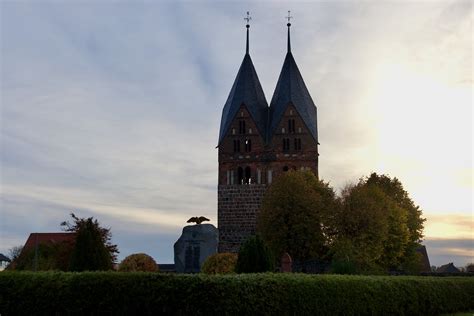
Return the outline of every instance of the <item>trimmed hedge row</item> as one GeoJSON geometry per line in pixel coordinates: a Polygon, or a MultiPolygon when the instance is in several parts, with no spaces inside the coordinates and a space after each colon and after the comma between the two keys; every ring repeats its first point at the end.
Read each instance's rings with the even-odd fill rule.
{"type": "Polygon", "coordinates": [[[55,272],[0,272],[0,315],[52,314],[64,315],[100,315],[169,314],[178,315],[191,314],[195,315],[210,314],[250,314],[347,315],[429,315],[470,310],[474,309],[474,278],[447,277],[443,278],[421,277],[353,276],[288,274],[272,274],[220,275],[214,276],[200,275],[174,275],[155,273],[126,273],[104,272],[65,273],[55,272]]]}

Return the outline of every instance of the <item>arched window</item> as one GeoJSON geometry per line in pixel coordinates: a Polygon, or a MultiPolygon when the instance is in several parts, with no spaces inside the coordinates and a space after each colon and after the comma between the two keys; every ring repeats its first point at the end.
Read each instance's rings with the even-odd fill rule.
{"type": "Polygon", "coordinates": [[[238,170],[238,182],[239,186],[241,184],[243,184],[244,176],[243,168],[241,167],[239,167],[238,170]]]}
{"type": "Polygon", "coordinates": [[[251,152],[251,141],[250,139],[246,139],[245,142],[245,152],[251,152]]]}
{"type": "Polygon", "coordinates": [[[245,179],[244,183],[247,184],[251,183],[250,182],[251,176],[251,171],[250,167],[247,166],[245,169],[245,179]]]}

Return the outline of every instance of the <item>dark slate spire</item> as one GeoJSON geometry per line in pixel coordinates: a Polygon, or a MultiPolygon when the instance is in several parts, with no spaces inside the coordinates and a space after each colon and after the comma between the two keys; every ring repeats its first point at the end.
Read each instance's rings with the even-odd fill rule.
{"type": "MultiPolygon", "coordinates": [[[[288,23],[288,49],[275,91],[270,104],[270,116],[268,141],[270,140],[286,109],[289,103],[293,104],[299,114],[315,140],[318,141],[317,126],[317,112],[316,107],[311,97],[291,52],[290,35],[290,23],[288,23]]],[[[291,17],[288,15],[288,22],[291,17]]]]}
{"type": "Polygon", "coordinates": [[[251,19],[247,11],[247,24],[246,26],[247,30],[246,53],[243,60],[233,85],[223,109],[218,144],[219,145],[227,133],[232,122],[242,104],[246,106],[252,118],[257,126],[259,132],[262,137],[265,137],[267,115],[268,111],[268,105],[262,88],[249,53],[249,21],[251,19]]]}

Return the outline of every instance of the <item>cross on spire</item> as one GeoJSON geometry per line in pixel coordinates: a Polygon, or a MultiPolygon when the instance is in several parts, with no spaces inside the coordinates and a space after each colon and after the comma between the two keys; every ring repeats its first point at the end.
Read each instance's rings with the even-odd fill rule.
{"type": "Polygon", "coordinates": [[[291,11],[289,9],[288,11],[288,16],[284,17],[288,20],[289,27],[291,25],[290,20],[290,19],[294,18],[290,15],[291,11]]]}
{"type": "Polygon", "coordinates": [[[291,27],[290,19],[294,18],[290,15],[291,11],[289,9],[288,11],[288,16],[285,17],[288,21],[287,25],[288,29],[288,36],[287,49],[289,54],[291,52],[290,35],[290,25],[291,27]]]}
{"type": "Polygon", "coordinates": [[[249,27],[250,27],[249,23],[252,18],[251,17],[249,11],[247,11],[247,16],[243,19],[247,21],[246,27],[247,29],[246,46],[246,54],[249,54],[249,27]]]}
{"type": "Polygon", "coordinates": [[[251,16],[250,15],[249,11],[247,11],[247,15],[248,16],[244,17],[244,21],[245,19],[247,23],[246,27],[249,28],[249,24],[250,20],[252,20],[251,16]]]}

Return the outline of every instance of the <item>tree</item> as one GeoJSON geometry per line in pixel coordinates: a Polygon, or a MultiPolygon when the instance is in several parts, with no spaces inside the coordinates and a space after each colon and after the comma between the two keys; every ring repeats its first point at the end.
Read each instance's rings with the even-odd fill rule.
{"type": "Polygon", "coordinates": [[[274,266],[272,256],[269,250],[264,243],[261,238],[257,235],[251,237],[244,242],[240,248],[236,265],[234,270],[238,273],[254,273],[272,271],[274,266]]]}
{"type": "Polygon", "coordinates": [[[19,257],[22,251],[23,247],[23,246],[19,245],[21,246],[15,246],[9,249],[8,252],[8,258],[10,259],[10,263],[7,265],[6,270],[15,270],[18,263],[19,257]]]}
{"type": "Polygon", "coordinates": [[[469,273],[474,273],[474,263],[468,263],[465,268],[465,271],[469,273]]]}
{"type": "Polygon", "coordinates": [[[422,225],[423,219],[419,218],[415,220],[413,215],[410,219],[409,213],[421,212],[408,197],[398,180],[392,180],[386,176],[378,176],[374,173],[370,177],[360,180],[358,184],[349,186],[342,191],[342,207],[336,216],[337,236],[332,248],[332,253],[335,261],[345,260],[354,262],[359,271],[378,271],[397,270],[403,268],[414,271],[416,266],[419,266],[419,259],[413,247],[413,241],[418,241],[422,233],[422,225]],[[412,224],[418,222],[418,227],[412,224]]]}
{"type": "Polygon", "coordinates": [[[101,227],[98,221],[91,218],[78,218],[71,212],[71,216],[74,220],[73,224],[66,222],[61,223],[61,225],[65,231],[76,232],[76,239],[72,254],[70,265],[70,271],[83,271],[87,270],[91,271],[98,270],[112,270],[113,264],[116,260],[116,256],[118,252],[117,246],[111,243],[111,234],[110,229],[101,227]]]}
{"type": "Polygon", "coordinates": [[[325,257],[333,234],[332,215],[338,205],[334,191],[328,184],[318,180],[311,172],[290,171],[279,176],[267,190],[260,209],[257,224],[257,231],[274,254],[279,257],[287,251],[293,259],[303,261],[309,259],[325,257]]]}
{"type": "Polygon", "coordinates": [[[13,262],[18,259],[23,249],[23,246],[21,245],[19,246],[15,246],[9,249],[8,252],[8,256],[11,261],[12,262],[13,262]]]}
{"type": "Polygon", "coordinates": [[[209,256],[204,262],[200,271],[206,274],[227,274],[235,272],[235,268],[237,261],[237,254],[233,253],[216,253],[216,254],[209,256]]]}
{"type": "Polygon", "coordinates": [[[342,207],[338,213],[336,221],[338,235],[332,247],[332,251],[334,259],[340,261],[354,262],[361,269],[373,269],[377,262],[381,259],[384,248],[384,243],[388,230],[388,205],[389,201],[381,190],[375,187],[369,187],[361,185],[350,186],[345,188],[342,195],[342,207]]]}
{"type": "Polygon", "coordinates": [[[416,252],[416,250],[420,245],[423,235],[424,223],[426,219],[422,217],[422,211],[419,206],[417,206],[409,196],[408,192],[403,187],[402,183],[396,178],[393,179],[386,175],[378,175],[377,173],[373,173],[364,180],[367,185],[375,185],[380,189],[399,207],[405,210],[406,214],[406,225],[409,231],[407,244],[404,249],[404,253],[401,259],[401,267],[408,272],[418,272],[420,265],[420,259],[416,252]]]}
{"type": "Polygon", "coordinates": [[[146,254],[142,253],[133,254],[128,256],[120,263],[119,267],[119,271],[124,272],[135,272],[139,271],[148,272],[158,272],[158,266],[154,259],[150,256],[146,254]]]}

